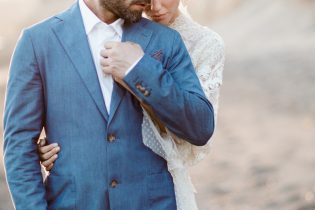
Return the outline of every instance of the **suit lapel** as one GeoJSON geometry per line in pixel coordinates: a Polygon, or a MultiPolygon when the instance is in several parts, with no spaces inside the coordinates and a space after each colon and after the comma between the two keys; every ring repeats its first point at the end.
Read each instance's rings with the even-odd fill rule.
{"type": "Polygon", "coordinates": [[[108,116],[105,105],[98,78],[97,73],[91,52],[84,27],[78,3],[76,3],[68,11],[57,17],[62,20],[60,22],[53,26],[53,30],[63,47],[74,66],[81,78],[85,86],[88,90],[99,110],[106,121],[108,120],[108,116]]]}
{"type": "Polygon", "coordinates": [[[131,24],[124,24],[124,26],[123,31],[124,31],[122,39],[123,42],[129,41],[131,42],[138,43],[142,48],[145,52],[145,50],[147,46],[150,41],[152,35],[152,31],[146,28],[145,27],[146,22],[145,19],[143,19],[137,23],[131,24]]]}
{"type": "MultiPolygon", "coordinates": [[[[144,22],[146,22],[142,20],[142,21],[132,24],[125,24],[123,30],[123,34],[122,41],[124,42],[128,41],[136,43],[138,43],[142,48],[145,52],[145,50],[147,46],[150,41],[152,35],[152,31],[147,29],[144,26],[144,22]]],[[[119,105],[126,93],[126,90],[115,82],[114,81],[113,94],[112,92],[111,105],[109,120],[109,124],[112,119],[113,119],[114,115],[116,112],[119,105]]]]}

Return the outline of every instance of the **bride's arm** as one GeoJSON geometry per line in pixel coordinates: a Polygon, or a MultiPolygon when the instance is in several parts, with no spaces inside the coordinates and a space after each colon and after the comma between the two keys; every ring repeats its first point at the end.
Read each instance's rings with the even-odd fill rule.
{"type": "Polygon", "coordinates": [[[193,56],[193,60],[195,60],[195,66],[197,75],[200,81],[202,87],[208,100],[210,101],[212,105],[214,110],[215,120],[217,119],[218,107],[218,101],[223,78],[223,73],[225,58],[225,51],[224,42],[222,38],[217,34],[213,32],[207,34],[209,36],[205,36],[204,40],[200,40],[196,45],[201,47],[194,52],[191,52],[191,56],[193,56]]]}

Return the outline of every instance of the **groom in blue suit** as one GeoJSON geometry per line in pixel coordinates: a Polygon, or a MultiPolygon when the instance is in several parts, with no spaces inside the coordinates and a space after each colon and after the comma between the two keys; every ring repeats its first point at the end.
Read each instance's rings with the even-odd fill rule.
{"type": "Polygon", "coordinates": [[[17,210],[44,210],[48,209],[63,210],[176,210],[176,205],[173,181],[164,159],[154,153],[143,144],[141,130],[143,115],[139,100],[150,107],[167,128],[180,137],[195,145],[205,145],[210,138],[214,129],[213,109],[203,92],[185,47],[178,33],[168,28],[152,22],[141,17],[141,12],[150,1],[146,0],[79,0],[69,9],[62,13],[24,30],[15,50],[12,60],[6,98],[4,121],[4,159],[8,184],[15,206],[17,210]],[[58,143],[62,149],[49,176],[43,183],[37,148],[37,140],[44,127],[49,143],[58,143]],[[100,57],[95,45],[97,37],[90,34],[94,29],[92,20],[109,27],[115,31],[105,44],[100,57]],[[133,93],[133,95],[114,80],[123,81],[133,93]],[[105,73],[100,75],[100,69],[105,73]]]}

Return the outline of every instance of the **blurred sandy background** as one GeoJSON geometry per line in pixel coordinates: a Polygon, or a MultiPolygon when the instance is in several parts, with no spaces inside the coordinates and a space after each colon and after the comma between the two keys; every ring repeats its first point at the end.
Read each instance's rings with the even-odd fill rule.
{"type": "MultiPolygon", "coordinates": [[[[193,180],[198,191],[197,196],[200,210],[281,210],[315,210],[315,0],[191,0],[188,4],[192,16],[201,23],[214,29],[222,35],[226,43],[227,59],[221,96],[218,124],[211,155],[198,166],[192,169],[193,180]]],[[[71,4],[71,0],[58,1],[38,0],[0,0],[0,119],[2,115],[4,94],[10,56],[21,29],[66,8],[71,4]]],[[[13,210],[5,182],[3,164],[0,160],[0,210],[13,210]]]]}

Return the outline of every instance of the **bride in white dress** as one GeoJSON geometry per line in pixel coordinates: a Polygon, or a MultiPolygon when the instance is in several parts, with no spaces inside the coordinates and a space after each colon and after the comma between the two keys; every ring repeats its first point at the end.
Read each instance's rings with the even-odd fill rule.
{"type": "MultiPolygon", "coordinates": [[[[180,0],[151,0],[151,7],[146,10],[146,16],[156,22],[166,25],[180,33],[190,55],[198,77],[206,96],[211,103],[214,109],[215,119],[217,118],[219,92],[222,81],[222,75],[224,67],[224,43],[221,37],[209,28],[200,25],[191,19],[184,8],[180,0]]],[[[205,146],[195,146],[179,138],[166,129],[166,133],[160,132],[159,127],[154,124],[148,114],[144,109],[144,117],[142,127],[143,140],[144,144],[157,154],[161,156],[167,161],[168,169],[172,175],[174,183],[177,207],[178,210],[198,210],[194,195],[195,191],[190,179],[188,171],[189,167],[196,164],[206,156],[210,148],[211,140],[205,146]]],[[[48,170],[51,170],[53,163],[57,158],[57,153],[61,150],[58,146],[53,144],[45,146],[46,142],[42,139],[39,145],[39,151],[43,166],[48,170]]]]}
{"type": "MultiPolygon", "coordinates": [[[[151,9],[146,11],[146,15],[154,21],[168,26],[176,30],[180,33],[190,55],[198,77],[206,96],[213,106],[215,118],[217,118],[219,92],[222,81],[222,75],[224,67],[224,43],[221,37],[216,33],[210,29],[200,25],[191,19],[184,8],[180,0],[151,0],[151,9]]],[[[148,114],[144,111],[144,118],[142,131],[144,144],[150,148],[155,152],[167,160],[169,170],[173,177],[177,206],[177,210],[198,210],[194,194],[195,191],[190,179],[187,169],[191,166],[196,164],[206,156],[210,149],[211,140],[204,146],[195,146],[186,141],[182,140],[167,130],[166,134],[161,133],[151,120],[148,114]]]]}

